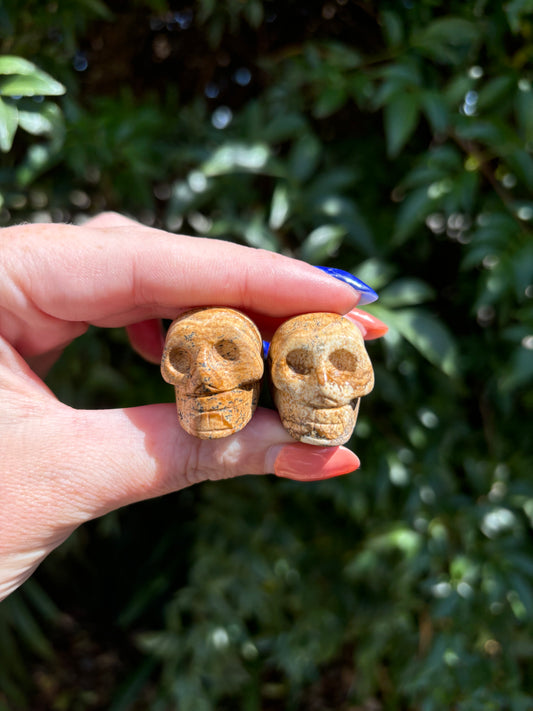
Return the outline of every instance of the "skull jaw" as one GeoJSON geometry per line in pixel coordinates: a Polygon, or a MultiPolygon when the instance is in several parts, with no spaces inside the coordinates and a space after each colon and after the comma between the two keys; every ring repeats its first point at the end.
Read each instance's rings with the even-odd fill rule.
{"type": "Polygon", "coordinates": [[[257,406],[260,384],[256,382],[249,387],[238,388],[210,395],[197,397],[185,396],[175,387],[177,412],[180,425],[188,433],[200,439],[217,439],[229,436],[243,429],[251,419],[257,406]]]}
{"type": "Polygon", "coordinates": [[[290,435],[298,441],[318,446],[338,446],[344,444],[351,438],[356,424],[359,406],[359,398],[353,403],[330,408],[316,408],[306,405],[297,406],[291,399],[278,392],[275,396],[275,400],[283,426],[290,435]]]}

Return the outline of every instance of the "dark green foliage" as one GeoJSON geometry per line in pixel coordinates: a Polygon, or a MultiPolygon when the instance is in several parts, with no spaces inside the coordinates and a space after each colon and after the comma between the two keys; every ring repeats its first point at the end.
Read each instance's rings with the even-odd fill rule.
{"type": "MultiPolygon", "coordinates": [[[[53,97],[42,100],[0,91],[2,223],[53,218],[79,221],[87,214],[111,207],[167,229],[231,240],[354,271],[380,292],[380,302],[368,308],[391,326],[385,341],[368,346],[376,369],[376,389],[364,402],[353,445],[364,465],[345,479],[305,485],[261,477],[221,482],[119,512],[83,530],[45,563],[33,582],[0,606],[0,709],[22,708],[38,695],[30,682],[31,669],[45,669],[55,691],[46,708],[187,710],[342,709],[525,711],[533,706],[533,498],[531,429],[533,362],[533,99],[531,2],[401,2],[201,1],[191,4],[139,0],[135,3],[65,0],[50,4],[5,1],[0,11],[1,52],[33,61],[53,97]],[[110,682],[93,681],[93,696],[79,693],[76,682],[54,673],[53,649],[41,629],[51,630],[59,650],[70,649],[86,627],[92,658],[106,650],[119,659],[110,682]],[[76,632],[61,633],[56,606],[77,622],[76,632]],[[51,77],[67,88],[61,97],[51,77]]],[[[78,407],[130,406],[173,397],[156,372],[130,352],[121,331],[91,331],[67,351],[48,381],[61,398],[78,407]]]]}

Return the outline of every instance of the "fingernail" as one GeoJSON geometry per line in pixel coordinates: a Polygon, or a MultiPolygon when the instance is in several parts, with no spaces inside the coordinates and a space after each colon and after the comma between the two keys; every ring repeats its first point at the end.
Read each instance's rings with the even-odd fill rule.
{"type": "Polygon", "coordinates": [[[319,269],[332,276],[350,285],[352,288],[360,293],[360,298],[359,305],[365,305],[373,302],[378,299],[378,295],[372,288],[349,272],[337,268],[318,266],[319,269]]]}
{"type": "Polygon", "coordinates": [[[357,309],[352,310],[343,316],[360,327],[366,340],[370,340],[382,337],[388,332],[388,326],[378,318],[368,312],[357,309]]]}
{"type": "Polygon", "coordinates": [[[295,443],[271,448],[267,458],[267,466],[270,459],[271,464],[268,470],[273,472],[276,476],[301,481],[317,481],[343,475],[354,471],[361,465],[358,457],[346,447],[317,447],[313,445],[299,443],[295,443]]]}

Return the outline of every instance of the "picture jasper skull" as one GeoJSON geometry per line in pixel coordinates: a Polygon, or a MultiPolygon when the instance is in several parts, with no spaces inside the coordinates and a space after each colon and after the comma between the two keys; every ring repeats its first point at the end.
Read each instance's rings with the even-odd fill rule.
{"type": "Polygon", "coordinates": [[[179,317],[171,324],[167,334],[161,366],[162,377],[175,387],[176,404],[179,422],[186,432],[202,439],[215,439],[228,436],[242,429],[250,420],[256,407],[264,368],[262,356],[262,342],[260,334],[254,323],[243,314],[233,309],[214,307],[190,310],[179,317]]]}
{"type": "Polygon", "coordinates": [[[292,437],[299,441],[317,445],[337,446],[346,442],[351,436],[356,423],[360,398],[372,390],[374,383],[373,367],[365,348],[362,333],[356,325],[339,315],[331,313],[312,313],[298,316],[287,321],[278,328],[272,340],[268,356],[273,398],[283,425],[292,437]]]}

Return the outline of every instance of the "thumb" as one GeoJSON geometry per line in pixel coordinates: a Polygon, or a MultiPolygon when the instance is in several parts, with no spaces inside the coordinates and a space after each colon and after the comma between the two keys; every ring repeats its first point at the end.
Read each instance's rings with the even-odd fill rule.
{"type": "Polygon", "coordinates": [[[276,412],[258,408],[251,421],[243,430],[227,438],[212,440],[201,440],[188,434],[179,426],[174,405],[147,406],[118,410],[76,412],[84,435],[83,447],[71,463],[73,480],[77,493],[77,504],[82,518],[93,518],[125,505],[178,490],[205,480],[218,480],[248,474],[274,473],[280,476],[304,481],[322,479],[354,471],[360,465],[357,456],[344,447],[318,447],[294,442],[284,430],[276,412]]]}
{"type": "Polygon", "coordinates": [[[357,468],[360,462],[353,453],[341,447],[325,448],[291,442],[274,411],[258,410],[246,428],[229,438],[217,440],[199,440],[189,435],[179,427],[174,405],[153,405],[121,410],[77,411],[59,403],[44,393],[29,407],[27,398],[15,390],[4,407],[7,440],[14,445],[4,453],[4,475],[0,485],[0,600],[24,581],[50,551],[59,545],[82,523],[125,505],[178,490],[204,480],[273,472],[281,476],[303,480],[321,479],[346,473],[357,468]],[[15,414],[22,401],[25,408],[24,418],[15,414]]]}

